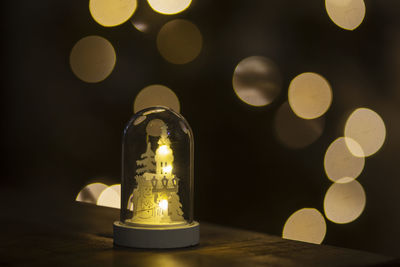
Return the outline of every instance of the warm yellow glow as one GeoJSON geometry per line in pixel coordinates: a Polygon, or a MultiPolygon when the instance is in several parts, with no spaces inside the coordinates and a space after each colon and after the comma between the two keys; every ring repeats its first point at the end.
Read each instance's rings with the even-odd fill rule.
{"type": "Polygon", "coordinates": [[[76,198],[76,201],[89,203],[96,204],[98,199],[100,195],[107,187],[108,186],[102,183],[93,183],[84,187],[78,194],[76,198]]]}
{"type": "Polygon", "coordinates": [[[359,217],[363,211],[365,207],[366,201],[366,196],[363,188],[360,183],[355,180],[348,183],[333,183],[326,193],[324,201],[324,208],[326,217],[333,222],[340,224],[348,223],[353,221],[359,217]]]}
{"type": "Polygon", "coordinates": [[[283,230],[282,237],[286,239],[296,240],[311,243],[320,244],[324,239],[326,232],[326,225],[325,220],[322,214],[317,210],[313,208],[304,208],[297,211],[290,216],[287,220],[284,226],[283,230]]]}
{"type": "Polygon", "coordinates": [[[348,138],[340,137],[333,142],[328,148],[325,154],[324,161],[324,166],[326,174],[330,180],[339,183],[343,183],[348,182],[358,177],[362,171],[364,167],[365,161],[364,157],[357,157],[352,154],[348,148],[347,143],[351,144],[353,148],[358,147],[357,150],[362,150],[358,143],[353,140],[348,138]]]}
{"type": "Polygon", "coordinates": [[[106,27],[110,27],[119,25],[125,22],[132,16],[136,9],[137,5],[137,0],[89,0],[89,9],[92,16],[95,21],[101,25],[106,27]]]}
{"type": "Polygon", "coordinates": [[[298,116],[304,119],[314,119],[319,117],[323,115],[329,108],[331,104],[332,100],[332,91],[330,86],[326,79],[320,75],[315,73],[307,72],[308,73],[303,73],[295,77],[291,82],[289,86],[288,93],[288,100],[291,107],[294,113],[298,116]]]}
{"type": "Polygon", "coordinates": [[[180,103],[178,98],[174,92],[166,86],[160,85],[150,85],[141,90],[136,97],[134,103],[134,111],[135,113],[141,110],[149,107],[158,106],[165,106],[170,108],[179,113],[180,111],[180,103]]]}
{"type": "Polygon", "coordinates": [[[160,30],[157,36],[157,47],[160,53],[164,59],[171,63],[176,64],[185,64],[190,62],[196,58],[199,54],[202,48],[202,36],[198,28],[192,23],[186,20],[180,19],[175,19],[165,24],[160,30]]]}
{"type": "Polygon", "coordinates": [[[164,199],[159,202],[159,207],[163,210],[165,211],[168,210],[168,200],[164,199]]]}
{"type": "Polygon", "coordinates": [[[172,172],[172,167],[173,166],[169,165],[165,167],[163,167],[163,172],[169,174],[172,172]]]}
{"type": "Polygon", "coordinates": [[[120,184],[117,184],[110,186],[103,191],[100,195],[97,201],[97,205],[102,206],[116,208],[120,209],[120,202],[121,188],[120,184]]]}
{"type": "Polygon", "coordinates": [[[357,28],[362,22],[365,16],[366,10],[365,4],[363,0],[325,0],[325,5],[327,13],[331,20],[338,26],[344,29],[349,30],[353,30],[357,28]]]}
{"type": "Polygon", "coordinates": [[[167,15],[171,15],[179,13],[187,9],[190,5],[192,0],[147,0],[151,8],[155,11],[162,14],[167,15]]]}
{"type": "Polygon", "coordinates": [[[254,106],[264,106],[272,102],[278,95],[281,89],[281,76],[277,66],[276,66],[274,62],[267,58],[259,56],[253,56],[244,59],[238,63],[235,69],[232,82],[235,93],[244,103],[254,106]]]}
{"type": "Polygon", "coordinates": [[[170,153],[171,153],[171,149],[166,145],[162,145],[158,148],[157,152],[161,155],[166,155],[170,153]]]}
{"type": "Polygon", "coordinates": [[[345,136],[355,140],[361,146],[361,150],[354,147],[351,143],[347,143],[349,150],[356,156],[361,157],[366,156],[370,156],[377,152],[381,147],[385,141],[386,133],[386,128],[383,120],[377,113],[370,109],[366,108],[359,108],[354,111],[349,117],[346,123],[344,132],[345,136]]]}
{"type": "Polygon", "coordinates": [[[306,120],[302,119],[295,115],[291,109],[286,101],[279,109],[276,114],[275,121],[275,128],[277,137],[279,141],[287,147],[297,149],[305,147],[309,145],[318,139],[321,135],[324,129],[324,119],[323,117],[312,120],[306,120]]]}
{"type": "Polygon", "coordinates": [[[73,72],[77,77],[83,81],[90,83],[94,83],[102,81],[110,75],[115,65],[116,59],[116,55],[113,47],[109,41],[99,36],[87,36],[78,41],[71,50],[70,59],[70,65],[73,72]]]}

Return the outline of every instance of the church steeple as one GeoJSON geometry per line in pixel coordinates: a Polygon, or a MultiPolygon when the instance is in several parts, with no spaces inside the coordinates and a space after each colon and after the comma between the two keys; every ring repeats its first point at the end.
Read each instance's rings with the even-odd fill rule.
{"type": "Polygon", "coordinates": [[[156,165],[156,172],[157,174],[161,174],[167,176],[167,177],[171,175],[172,171],[174,158],[172,149],[170,147],[171,142],[170,141],[168,135],[167,128],[166,126],[162,126],[161,130],[161,134],[160,138],[158,142],[159,147],[157,148],[155,157],[156,165]]]}

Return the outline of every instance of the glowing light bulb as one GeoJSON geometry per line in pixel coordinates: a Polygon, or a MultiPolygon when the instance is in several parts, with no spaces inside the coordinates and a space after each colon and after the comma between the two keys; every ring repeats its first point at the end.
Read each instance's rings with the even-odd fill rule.
{"type": "Polygon", "coordinates": [[[161,200],[159,203],[159,207],[164,210],[164,211],[168,209],[168,201],[165,199],[161,200]]]}
{"type": "Polygon", "coordinates": [[[168,146],[167,145],[163,145],[159,147],[158,152],[162,155],[166,155],[170,153],[170,150],[168,146]]]}
{"type": "Polygon", "coordinates": [[[163,172],[169,174],[172,172],[172,165],[168,165],[170,166],[163,167],[163,172]]]}

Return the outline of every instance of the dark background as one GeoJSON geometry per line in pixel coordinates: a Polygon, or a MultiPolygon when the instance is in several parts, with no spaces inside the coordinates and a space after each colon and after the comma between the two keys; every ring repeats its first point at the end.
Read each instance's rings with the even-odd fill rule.
{"type": "MultiPolygon", "coordinates": [[[[181,112],[190,123],[195,135],[195,219],[207,221],[280,235],[286,219],[296,210],[311,206],[323,212],[323,198],[331,183],[324,174],[323,159],[326,149],[333,140],[342,135],[344,120],[356,107],[369,107],[381,115],[386,125],[387,134],[385,144],[379,152],[366,159],[366,166],[358,179],[366,191],[367,203],[363,214],[352,223],[341,225],[327,221],[327,233],[324,244],[360,249],[395,256],[400,256],[400,193],[400,179],[398,167],[400,146],[400,4],[398,0],[366,1],[366,18],[356,31],[346,31],[336,26],[326,14],[324,1],[294,1],[290,0],[260,1],[194,1],[188,10],[171,18],[185,18],[197,25],[203,35],[203,48],[198,58],[185,65],[169,64],[159,54],[156,47],[156,33],[140,33],[129,22],[117,27],[105,28],[96,23],[89,14],[88,1],[24,1],[3,2],[2,31],[2,145],[3,151],[1,189],[16,195],[29,208],[41,208],[39,199],[55,203],[73,201],[81,188],[92,182],[119,183],[122,129],[131,116],[134,98],[140,90],[150,84],[163,84],[174,90],[181,102],[181,112]],[[295,150],[287,148],[277,141],[273,122],[277,109],[287,98],[287,86],[297,74],[309,71],[320,73],[331,83],[334,101],[325,116],[325,128],[321,137],[307,148],[295,150]],[[232,74],[239,60],[252,55],[266,56],[278,64],[283,80],[282,92],[273,103],[265,107],[251,107],[237,98],[232,88],[232,74]],[[112,42],[117,54],[117,63],[111,75],[101,83],[87,84],[75,77],[69,66],[70,50],[78,40],[89,35],[100,35],[112,42]]],[[[12,203],[0,203],[5,209],[12,203]]]]}

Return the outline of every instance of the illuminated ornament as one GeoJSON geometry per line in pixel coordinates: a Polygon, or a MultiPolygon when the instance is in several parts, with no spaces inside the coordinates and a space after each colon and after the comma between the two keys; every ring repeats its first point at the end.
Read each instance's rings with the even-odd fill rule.
{"type": "Polygon", "coordinates": [[[136,113],[129,122],[124,131],[122,154],[122,177],[120,221],[114,222],[114,244],[122,246],[144,248],[171,248],[191,246],[199,244],[199,223],[193,220],[193,136],[190,126],[181,115],[166,107],[158,106],[144,109],[136,113]],[[162,121],[155,125],[154,121],[162,121]],[[157,126],[161,129],[153,129],[157,126]]]}

